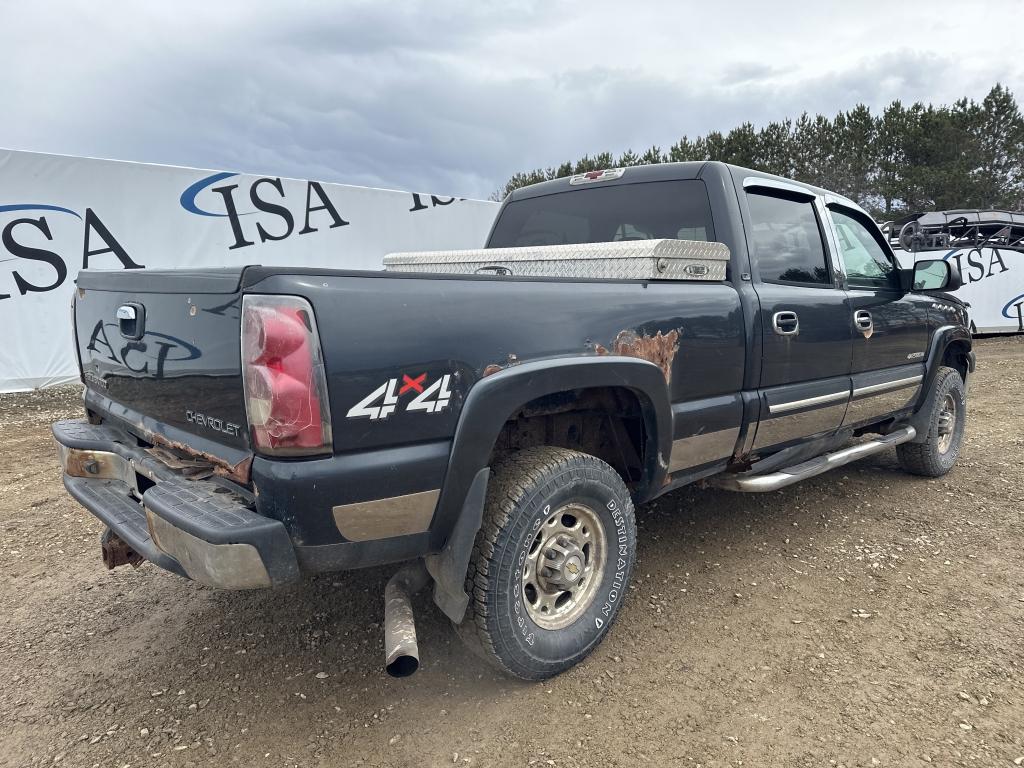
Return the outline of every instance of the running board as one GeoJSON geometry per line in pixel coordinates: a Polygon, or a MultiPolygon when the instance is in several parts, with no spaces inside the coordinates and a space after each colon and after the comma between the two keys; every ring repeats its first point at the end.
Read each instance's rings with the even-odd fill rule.
{"type": "Polygon", "coordinates": [[[721,475],[711,481],[713,485],[728,490],[743,492],[770,492],[821,474],[854,461],[883,451],[889,448],[912,440],[916,435],[915,427],[909,426],[884,436],[827,454],[815,458],[773,473],[761,475],[753,475],[742,473],[721,475]]]}

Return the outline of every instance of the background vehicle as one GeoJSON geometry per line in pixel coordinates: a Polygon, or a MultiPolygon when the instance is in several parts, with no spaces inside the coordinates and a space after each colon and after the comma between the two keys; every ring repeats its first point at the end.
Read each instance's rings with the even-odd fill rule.
{"type": "Polygon", "coordinates": [[[969,326],[973,334],[1004,333],[1024,333],[1024,213],[995,210],[951,210],[912,214],[884,224],[882,230],[888,237],[901,266],[911,269],[918,258],[938,258],[955,262],[965,283],[956,295],[969,309],[969,326]]]}
{"type": "Polygon", "coordinates": [[[389,672],[408,675],[419,663],[408,595],[432,581],[434,599],[475,649],[504,671],[529,679],[546,678],[580,661],[606,635],[626,594],[636,551],[635,505],[701,478],[738,491],[771,491],[894,445],[907,470],[932,477],[949,471],[957,457],[966,417],[966,380],[975,365],[963,305],[944,293],[961,282],[955,264],[934,260],[900,271],[885,239],[864,211],[840,196],[775,177],[717,163],[683,163],[589,173],[517,190],[505,201],[484,250],[391,258],[393,270],[434,268],[450,274],[267,268],[80,275],[74,313],[88,420],[55,424],[69,491],[111,528],[103,547],[108,566],[142,558],[204,583],[233,589],[295,582],[304,573],[412,560],[387,584],[385,630],[389,672]]]}

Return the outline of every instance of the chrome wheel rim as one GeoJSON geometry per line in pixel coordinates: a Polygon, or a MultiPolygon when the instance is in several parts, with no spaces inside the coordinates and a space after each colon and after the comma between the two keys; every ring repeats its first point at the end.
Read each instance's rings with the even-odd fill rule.
{"type": "Polygon", "coordinates": [[[577,620],[591,605],[602,580],[607,550],[606,535],[600,519],[592,509],[582,504],[570,503],[556,510],[543,522],[530,545],[522,575],[522,592],[526,610],[531,619],[541,628],[551,630],[567,627],[577,620]]]}
{"type": "Polygon", "coordinates": [[[944,454],[948,452],[952,446],[954,437],[957,417],[957,407],[956,402],[951,393],[945,395],[938,417],[937,425],[938,443],[938,448],[939,452],[944,454]]]}

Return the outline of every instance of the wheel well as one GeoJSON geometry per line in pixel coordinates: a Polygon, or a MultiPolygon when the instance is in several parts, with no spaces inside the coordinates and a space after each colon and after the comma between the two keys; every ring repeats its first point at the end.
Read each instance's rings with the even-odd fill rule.
{"type": "Polygon", "coordinates": [[[962,380],[966,382],[969,370],[969,366],[968,357],[969,347],[967,343],[963,341],[953,341],[944,349],[942,364],[955,369],[960,373],[962,380]]]}
{"type": "Polygon", "coordinates": [[[645,463],[646,428],[643,408],[639,396],[631,390],[619,387],[599,387],[566,391],[543,396],[524,405],[511,415],[501,429],[490,458],[491,465],[510,453],[533,446],[548,445],[578,450],[601,459],[614,468],[628,485],[643,480],[645,463]]]}

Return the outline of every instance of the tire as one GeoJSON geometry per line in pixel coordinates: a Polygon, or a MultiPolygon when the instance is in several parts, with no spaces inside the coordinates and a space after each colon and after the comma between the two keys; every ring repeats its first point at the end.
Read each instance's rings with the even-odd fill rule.
{"type": "Polygon", "coordinates": [[[959,372],[951,367],[941,367],[935,377],[932,394],[923,407],[928,409],[928,432],[920,442],[909,442],[897,446],[897,457],[902,468],[909,473],[927,477],[938,477],[950,472],[958,457],[966,423],[966,395],[963,381],[959,372]]]}
{"type": "Polygon", "coordinates": [[[477,537],[467,576],[467,592],[472,599],[458,632],[471,649],[502,672],[527,680],[543,680],[570,668],[587,656],[608,633],[625,597],[635,559],[636,531],[632,499],[618,474],[605,462],[581,452],[551,447],[525,448],[498,464],[492,472],[482,527],[477,537]]]}

